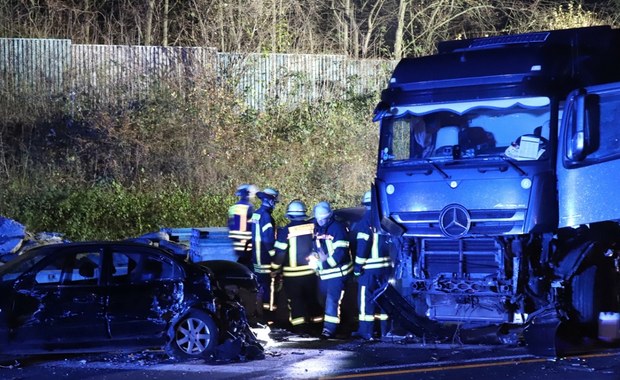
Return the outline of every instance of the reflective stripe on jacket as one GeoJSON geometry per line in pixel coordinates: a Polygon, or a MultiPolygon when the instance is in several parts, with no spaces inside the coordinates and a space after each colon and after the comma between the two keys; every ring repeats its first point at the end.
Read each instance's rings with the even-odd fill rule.
{"type": "Polygon", "coordinates": [[[252,204],[245,200],[240,200],[239,202],[229,208],[228,213],[228,220],[229,238],[233,240],[233,249],[238,252],[243,252],[247,249],[251,249],[251,245],[252,233],[250,225],[253,208],[252,204]]]}
{"type": "Polygon", "coordinates": [[[315,223],[315,244],[316,250],[326,255],[327,259],[319,264],[318,272],[321,280],[325,280],[333,278],[345,276],[353,272],[353,265],[349,248],[348,233],[345,225],[332,218],[322,227],[315,223]]]}
{"type": "Polygon", "coordinates": [[[389,248],[385,236],[376,233],[374,228],[370,225],[370,211],[367,210],[362,219],[353,226],[353,231],[356,238],[356,242],[355,263],[356,267],[362,267],[364,271],[376,269],[391,268],[392,264],[389,252],[389,248]]]}
{"type": "Polygon", "coordinates": [[[314,268],[308,265],[308,258],[312,253],[313,243],[314,223],[303,220],[293,220],[286,226],[278,231],[277,241],[275,244],[276,252],[276,256],[272,267],[276,270],[282,269],[283,276],[288,277],[295,277],[311,275],[315,275],[314,268]]]}
{"type": "Polygon", "coordinates": [[[272,209],[261,206],[252,216],[252,234],[253,242],[252,246],[253,252],[252,257],[252,261],[255,273],[270,273],[272,268],[271,264],[272,258],[275,254],[275,250],[274,246],[275,240],[275,227],[273,219],[271,215],[272,209]]]}

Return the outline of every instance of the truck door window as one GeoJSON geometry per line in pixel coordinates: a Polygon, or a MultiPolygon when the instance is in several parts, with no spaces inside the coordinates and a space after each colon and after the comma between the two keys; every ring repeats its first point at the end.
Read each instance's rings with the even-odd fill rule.
{"type": "Polygon", "coordinates": [[[565,135],[565,162],[569,165],[587,165],[620,157],[620,117],[620,95],[616,92],[604,92],[597,94],[588,94],[581,103],[574,101],[570,103],[568,112],[566,114],[567,120],[563,123],[567,128],[565,135]],[[579,120],[581,114],[583,120],[579,120]]]}
{"type": "Polygon", "coordinates": [[[620,153],[620,128],[617,127],[620,125],[620,94],[615,93],[609,94],[592,95],[588,96],[585,103],[586,107],[585,118],[585,128],[588,132],[588,137],[586,149],[587,156],[586,161],[592,161],[597,162],[617,157],[620,153]]]}

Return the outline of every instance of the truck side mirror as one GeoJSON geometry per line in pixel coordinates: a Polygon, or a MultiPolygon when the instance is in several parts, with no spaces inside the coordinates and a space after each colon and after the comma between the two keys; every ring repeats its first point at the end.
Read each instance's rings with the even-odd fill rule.
{"type": "Polygon", "coordinates": [[[571,146],[569,154],[569,159],[577,161],[582,161],[585,157],[585,135],[583,131],[580,131],[575,133],[572,137],[571,142],[571,146]]]}
{"type": "Polygon", "coordinates": [[[576,161],[582,161],[586,155],[586,130],[587,126],[586,115],[586,95],[584,94],[577,95],[571,111],[571,129],[572,131],[569,136],[570,140],[568,143],[568,148],[567,155],[569,159],[576,161]]]}
{"type": "Polygon", "coordinates": [[[376,228],[378,231],[382,232],[380,211],[378,208],[378,201],[377,188],[374,182],[371,186],[371,222],[372,226],[376,228]]]}

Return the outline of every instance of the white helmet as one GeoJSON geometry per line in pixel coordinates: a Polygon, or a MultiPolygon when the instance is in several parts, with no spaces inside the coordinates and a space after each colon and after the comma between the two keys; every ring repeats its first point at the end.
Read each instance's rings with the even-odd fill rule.
{"type": "Polygon", "coordinates": [[[279,203],[279,193],[277,190],[270,188],[266,188],[261,192],[259,192],[256,194],[259,199],[263,200],[268,199],[268,200],[272,200],[277,203],[278,201],[279,203]]]}
{"type": "Polygon", "coordinates": [[[366,206],[370,206],[371,204],[371,193],[370,191],[366,191],[363,195],[361,202],[362,205],[366,206]]]}
{"type": "Polygon", "coordinates": [[[253,184],[249,184],[251,185],[248,185],[249,196],[250,198],[254,198],[255,197],[258,190],[257,186],[253,184]]]}
{"type": "Polygon", "coordinates": [[[287,208],[286,215],[289,219],[302,217],[306,217],[307,215],[306,216],[307,209],[304,203],[300,200],[293,200],[288,204],[287,208]]]}
{"type": "Polygon", "coordinates": [[[241,184],[243,185],[238,186],[236,190],[235,196],[242,197],[246,197],[250,196],[250,185],[246,184],[241,184]]]}
{"type": "Polygon", "coordinates": [[[313,211],[315,219],[321,224],[320,222],[325,220],[332,216],[333,213],[331,207],[328,202],[324,201],[320,202],[315,206],[313,211]]]}

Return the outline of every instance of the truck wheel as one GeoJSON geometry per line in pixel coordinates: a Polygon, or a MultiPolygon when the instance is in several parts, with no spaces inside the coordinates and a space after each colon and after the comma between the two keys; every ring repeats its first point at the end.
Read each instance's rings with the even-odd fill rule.
{"type": "Polygon", "coordinates": [[[600,298],[601,294],[600,283],[597,279],[598,271],[597,266],[593,265],[588,267],[574,277],[572,281],[572,303],[575,313],[576,321],[581,324],[594,324],[598,319],[598,315],[600,308],[600,298]]]}
{"type": "Polygon", "coordinates": [[[175,325],[171,326],[170,330],[168,334],[169,340],[165,347],[165,351],[171,358],[178,359],[184,359],[201,357],[205,358],[212,354],[216,346],[218,338],[218,330],[216,325],[210,315],[205,312],[198,310],[192,310],[181,318],[175,325]]]}

